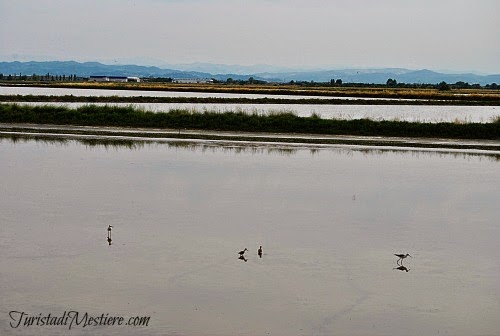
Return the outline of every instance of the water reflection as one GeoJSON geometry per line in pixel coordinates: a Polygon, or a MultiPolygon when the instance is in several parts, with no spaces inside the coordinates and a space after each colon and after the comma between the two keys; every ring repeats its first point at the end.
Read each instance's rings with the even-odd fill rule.
{"type": "MultiPolygon", "coordinates": [[[[239,256],[238,259],[246,262],[249,260],[245,257],[245,252],[249,251],[246,247],[245,249],[238,252],[239,256]]],[[[262,246],[261,245],[257,251],[257,255],[258,253],[259,258],[262,258],[263,252],[262,246]]]]}
{"type": "MultiPolygon", "coordinates": [[[[147,139],[143,138],[131,139],[97,136],[86,137],[72,134],[70,139],[68,135],[52,134],[4,133],[0,132],[0,142],[7,141],[14,143],[27,143],[33,141],[44,144],[66,146],[72,143],[82,144],[89,148],[100,148],[118,150],[124,149],[133,150],[139,150],[149,147],[156,148],[162,146],[172,148],[192,151],[233,153],[238,154],[250,154],[261,155],[265,154],[290,156],[307,149],[311,155],[318,155],[323,150],[333,150],[340,154],[351,156],[356,152],[367,155],[398,155],[405,156],[409,154],[413,157],[428,156],[463,158],[478,157],[480,160],[484,158],[494,161],[500,161],[500,152],[494,149],[488,148],[488,150],[430,148],[408,147],[398,147],[397,144],[380,146],[376,144],[357,145],[348,143],[329,144],[281,143],[210,140],[181,140],[168,138],[160,139],[147,139]]],[[[489,147],[496,147],[495,143],[489,147]]]]}
{"type": "Polygon", "coordinates": [[[192,151],[211,152],[217,152],[243,154],[241,153],[283,155],[287,156],[295,153],[300,149],[291,145],[272,144],[250,143],[232,143],[219,141],[207,141],[207,142],[188,140],[179,140],[167,139],[159,140],[107,138],[105,137],[81,138],[77,137],[70,139],[66,136],[54,134],[6,134],[0,132],[0,142],[5,139],[13,143],[27,143],[31,141],[35,141],[39,143],[51,145],[67,145],[73,142],[82,144],[89,148],[99,148],[119,150],[121,149],[140,150],[147,146],[151,147],[166,146],[170,148],[180,149],[192,151]]]}
{"type": "Polygon", "coordinates": [[[67,138],[57,137],[58,138],[42,136],[37,136],[26,134],[6,134],[0,133],[0,142],[6,139],[14,144],[19,143],[26,143],[32,141],[53,145],[53,144],[64,145],[69,144],[71,140],[67,138]]]}
{"type": "Polygon", "coordinates": [[[409,269],[404,266],[400,266],[396,268],[393,268],[393,270],[397,270],[409,272],[411,270],[409,269]]]}
{"type": "MultiPolygon", "coordinates": [[[[27,144],[0,143],[1,201],[1,285],[6,288],[0,307],[5,312],[16,306],[32,307],[33,311],[56,310],[76,302],[83,309],[103,310],[123,314],[138,314],[145,309],[154,313],[155,325],[164,330],[142,329],[147,334],[217,335],[252,334],[308,335],[357,334],[399,335],[403,329],[412,334],[437,334],[438,328],[454,335],[494,334],[498,327],[498,277],[495,255],[498,244],[498,164],[460,154],[465,160],[422,152],[418,158],[376,149],[360,152],[358,148],[330,147],[319,149],[313,158],[306,149],[298,148],[295,157],[272,157],[268,155],[235,154],[234,143],[222,154],[217,144],[191,142],[188,147],[172,147],[166,142],[140,142],[134,151],[108,140],[110,152],[70,139],[62,146],[31,142],[27,144]],[[398,258],[390,252],[405,253],[411,250],[420,267],[403,282],[398,272],[383,275],[391,269],[409,273],[409,267],[393,264],[398,258]],[[121,243],[112,249],[100,240],[105,223],[115,225],[121,243]],[[266,261],[258,258],[259,243],[266,244],[266,261]],[[433,259],[437,252],[448,264],[445,272],[440,271],[441,262],[433,259]],[[253,248],[239,259],[241,245],[253,248]],[[485,312],[470,319],[471,310],[485,312]],[[91,284],[112,284],[84,290],[91,284]],[[202,147],[219,153],[201,154],[202,147]],[[96,246],[113,253],[98,253],[96,246]],[[87,233],[97,232],[97,240],[87,233]],[[457,295],[457,288],[467,288],[457,295]]],[[[110,333],[128,334],[123,328],[110,333]]]]}
{"type": "Polygon", "coordinates": [[[248,252],[248,249],[246,248],[243,250],[238,252],[239,256],[238,259],[240,260],[244,260],[242,261],[246,262],[249,260],[247,259],[246,259],[244,255],[247,250],[248,252]]]}

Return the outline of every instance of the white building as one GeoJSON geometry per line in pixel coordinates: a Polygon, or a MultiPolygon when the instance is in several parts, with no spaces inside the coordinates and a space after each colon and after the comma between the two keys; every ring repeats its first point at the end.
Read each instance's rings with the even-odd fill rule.
{"type": "Polygon", "coordinates": [[[101,82],[140,82],[140,78],[138,77],[115,76],[114,76],[90,76],[88,81],[101,82]]]}

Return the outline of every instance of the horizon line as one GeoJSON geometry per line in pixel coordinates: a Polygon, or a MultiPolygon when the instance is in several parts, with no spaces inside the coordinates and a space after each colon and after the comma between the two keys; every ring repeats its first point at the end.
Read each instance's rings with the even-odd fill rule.
{"type": "Polygon", "coordinates": [[[452,69],[445,69],[425,66],[421,67],[391,66],[361,66],[351,65],[337,66],[333,65],[303,66],[305,67],[282,65],[256,63],[258,64],[218,63],[205,62],[175,63],[169,63],[165,62],[163,65],[158,63],[154,64],[150,63],[135,63],[122,60],[118,61],[106,60],[82,60],[68,59],[64,60],[58,59],[46,60],[39,60],[35,59],[27,60],[5,60],[0,55],[0,62],[7,63],[27,63],[34,62],[38,63],[59,62],[73,62],[81,64],[90,63],[96,63],[109,66],[128,66],[155,67],[162,70],[194,71],[201,72],[203,71],[168,68],[165,66],[173,67],[177,66],[186,67],[199,65],[233,67],[240,67],[244,68],[261,67],[280,68],[282,69],[260,71],[260,73],[270,72],[283,73],[292,71],[297,72],[317,72],[334,71],[357,70],[397,70],[422,71],[426,70],[438,73],[450,75],[458,75],[471,74],[481,76],[500,75],[500,72],[485,72],[467,69],[460,70],[452,69]]]}

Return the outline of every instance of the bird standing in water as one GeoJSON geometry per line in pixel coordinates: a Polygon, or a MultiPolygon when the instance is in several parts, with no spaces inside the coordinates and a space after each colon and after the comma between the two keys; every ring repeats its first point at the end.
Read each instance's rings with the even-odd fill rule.
{"type": "Polygon", "coordinates": [[[411,257],[409,254],[393,254],[399,258],[397,261],[397,262],[399,266],[399,264],[400,259],[402,263],[403,259],[407,258],[408,256],[411,257]]]}
{"type": "Polygon", "coordinates": [[[107,229],[108,234],[107,237],[108,244],[111,245],[112,240],[111,237],[111,233],[112,227],[110,224],[107,229]]]}
{"type": "Polygon", "coordinates": [[[261,259],[262,257],[262,246],[260,246],[260,248],[258,250],[258,254],[261,259]]]}
{"type": "Polygon", "coordinates": [[[246,251],[248,251],[248,249],[246,248],[238,253],[240,254],[238,255],[243,256],[246,251]]]}

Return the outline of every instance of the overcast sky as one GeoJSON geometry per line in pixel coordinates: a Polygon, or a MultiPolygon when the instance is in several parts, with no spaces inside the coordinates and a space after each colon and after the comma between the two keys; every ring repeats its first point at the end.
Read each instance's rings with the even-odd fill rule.
{"type": "Polygon", "coordinates": [[[490,73],[500,73],[500,0],[236,0],[0,0],[0,61],[53,60],[100,61],[106,62],[151,64],[204,62],[242,65],[265,64],[306,68],[403,67],[407,68],[490,73]]]}

